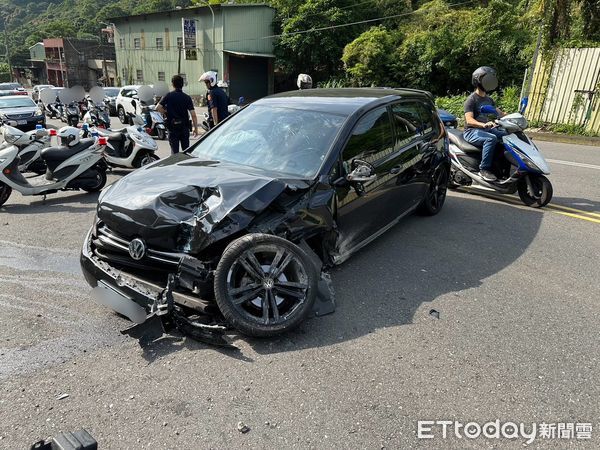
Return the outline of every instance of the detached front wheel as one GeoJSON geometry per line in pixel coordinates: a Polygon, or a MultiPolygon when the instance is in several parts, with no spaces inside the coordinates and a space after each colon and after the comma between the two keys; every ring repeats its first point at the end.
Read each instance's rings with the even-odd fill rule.
{"type": "Polygon", "coordinates": [[[553,188],[551,183],[544,175],[525,175],[529,178],[530,182],[529,184],[524,176],[520,179],[517,187],[519,196],[523,203],[528,206],[537,208],[545,206],[551,201],[553,194],[553,188]]]}
{"type": "Polygon", "coordinates": [[[214,286],[217,305],[228,322],[242,333],[250,336],[263,337],[271,336],[286,332],[298,326],[309,314],[314,304],[317,292],[318,274],[313,262],[300,247],[280,237],[263,234],[250,234],[233,241],[225,250],[215,272],[214,286]]]}

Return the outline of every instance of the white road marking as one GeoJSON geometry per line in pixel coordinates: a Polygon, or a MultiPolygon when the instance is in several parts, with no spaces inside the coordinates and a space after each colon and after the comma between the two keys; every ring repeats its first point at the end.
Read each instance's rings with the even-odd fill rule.
{"type": "Polygon", "coordinates": [[[547,162],[557,164],[559,164],[571,166],[585,168],[600,170],[600,166],[596,165],[567,161],[561,160],[547,159],[547,162]]]}

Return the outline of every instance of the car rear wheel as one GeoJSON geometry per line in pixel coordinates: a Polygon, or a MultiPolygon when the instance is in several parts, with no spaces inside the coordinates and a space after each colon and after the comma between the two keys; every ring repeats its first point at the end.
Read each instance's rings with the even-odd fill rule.
{"type": "Polygon", "coordinates": [[[301,248],[283,238],[262,234],[250,234],[233,241],[225,250],[215,272],[214,285],[217,305],[228,322],[244,334],[259,337],[273,336],[290,330],[298,326],[309,315],[315,301],[317,291],[318,275],[314,264],[301,248]]]}
{"type": "Polygon", "coordinates": [[[440,212],[445,202],[448,185],[448,171],[447,167],[442,165],[443,166],[438,167],[434,173],[425,197],[422,201],[418,208],[418,212],[421,214],[430,216],[435,215],[440,212]]]}
{"type": "Polygon", "coordinates": [[[12,191],[12,188],[4,183],[0,182],[0,207],[6,203],[6,202],[10,196],[12,191]]]}

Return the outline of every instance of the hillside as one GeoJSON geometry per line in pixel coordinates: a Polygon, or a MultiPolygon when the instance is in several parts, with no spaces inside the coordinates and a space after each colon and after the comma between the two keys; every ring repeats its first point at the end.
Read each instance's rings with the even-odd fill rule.
{"type": "Polygon", "coordinates": [[[0,0],[0,31],[7,30],[9,55],[13,65],[24,64],[29,55],[28,48],[43,39],[50,37],[60,37],[99,38],[99,32],[108,18],[124,15],[167,10],[179,6],[185,7],[190,5],[191,0],[105,0],[101,2],[94,0],[0,0]]]}

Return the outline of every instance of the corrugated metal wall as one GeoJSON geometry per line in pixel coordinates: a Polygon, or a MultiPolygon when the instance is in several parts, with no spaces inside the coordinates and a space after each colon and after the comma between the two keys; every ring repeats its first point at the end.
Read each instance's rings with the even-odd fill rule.
{"type": "Polygon", "coordinates": [[[571,124],[581,126],[588,132],[600,133],[600,48],[572,48],[557,50],[554,56],[541,55],[536,64],[529,97],[529,105],[526,115],[530,121],[554,124],[571,124]]]}

